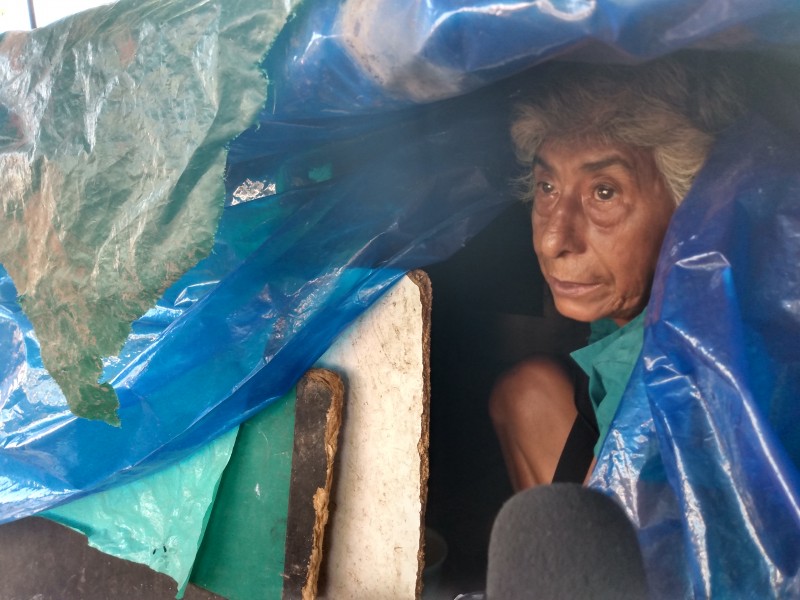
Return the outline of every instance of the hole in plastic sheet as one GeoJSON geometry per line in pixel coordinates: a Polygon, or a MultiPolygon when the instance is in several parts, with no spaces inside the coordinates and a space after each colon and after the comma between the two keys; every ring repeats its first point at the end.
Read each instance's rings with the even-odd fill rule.
{"type": "Polygon", "coordinates": [[[248,178],[233,192],[232,196],[231,205],[236,205],[262,198],[277,194],[277,185],[274,181],[270,182],[254,181],[248,178]]]}

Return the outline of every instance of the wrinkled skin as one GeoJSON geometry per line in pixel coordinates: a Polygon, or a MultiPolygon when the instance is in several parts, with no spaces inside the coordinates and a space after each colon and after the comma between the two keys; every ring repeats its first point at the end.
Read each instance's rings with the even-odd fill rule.
{"type": "Polygon", "coordinates": [[[555,138],[542,144],[533,166],[535,189],[532,217],[534,250],[559,312],[567,317],[587,322],[610,317],[620,326],[635,318],[647,304],[660,247],[675,206],[649,150],[582,140],[555,138]]]}
{"type": "MultiPolygon", "coordinates": [[[[616,145],[607,145],[584,139],[565,138],[548,140],[540,148],[533,166],[535,188],[532,216],[534,248],[542,271],[551,289],[557,310],[565,316],[582,321],[612,318],[620,327],[635,317],[646,307],[661,245],[675,206],[649,150],[616,145]]],[[[490,397],[490,412],[515,490],[551,483],[576,415],[573,378],[562,363],[545,357],[534,357],[520,364],[500,378],[490,397]]]]}

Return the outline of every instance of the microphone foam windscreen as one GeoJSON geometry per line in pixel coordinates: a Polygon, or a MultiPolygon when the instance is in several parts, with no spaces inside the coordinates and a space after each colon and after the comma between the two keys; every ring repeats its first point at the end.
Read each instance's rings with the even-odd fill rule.
{"type": "Polygon", "coordinates": [[[634,528],[621,508],[610,498],[596,491],[574,484],[554,484],[535,487],[516,494],[503,506],[495,521],[490,538],[487,579],[487,600],[510,600],[533,599],[537,600],[580,599],[647,599],[647,586],[640,550],[634,528]]]}

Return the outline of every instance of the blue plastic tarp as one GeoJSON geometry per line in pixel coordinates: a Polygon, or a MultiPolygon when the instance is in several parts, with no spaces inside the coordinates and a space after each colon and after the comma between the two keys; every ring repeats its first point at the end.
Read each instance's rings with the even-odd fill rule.
{"type": "MultiPolygon", "coordinates": [[[[180,459],[281,396],[351,321],[375,301],[404,271],[449,257],[514,198],[508,181],[516,172],[508,135],[509,108],[521,87],[537,83],[528,70],[551,58],[634,63],[684,49],[739,51],[791,61],[800,42],[800,6],[794,1],[669,1],[541,0],[526,2],[307,1],[281,31],[263,62],[269,94],[254,123],[227,146],[224,204],[210,255],[184,272],[136,322],[118,354],[103,357],[103,377],[119,400],[120,427],[73,416],[62,391],[43,367],[37,338],[5,270],[0,283],[0,521],[18,518],[150,472],[180,459]]],[[[798,184],[786,172],[790,154],[764,151],[773,141],[749,142],[753,130],[743,130],[716,154],[697,192],[676,215],[676,222],[662,262],[643,354],[628,395],[648,402],[627,400],[603,452],[595,483],[616,494],[639,524],[655,591],[703,597],[732,590],[738,574],[715,558],[728,559],[730,540],[748,533],[735,564],[754,572],[751,589],[779,594],[796,586],[795,446],[792,429],[797,382],[777,365],[792,365],[791,342],[797,308],[793,288],[771,294],[774,276],[784,284],[794,264],[791,248],[800,226],[788,216],[769,226],[770,210],[791,206],[798,184]],[[653,399],[675,373],[693,372],[710,360],[719,375],[701,384],[733,389],[722,413],[733,422],[701,429],[679,402],[653,399]],[[704,261],[747,265],[733,277],[724,267],[703,281],[674,282],[669,272],[697,273],[693,265],[704,261]],[[739,205],[740,187],[764,193],[763,221],[722,207],[739,205]],[[709,297],[707,307],[693,298],[699,287],[719,288],[738,282],[737,295],[709,297]],[[754,473],[781,484],[770,513],[760,504],[766,489],[754,473]],[[755,165],[752,153],[761,161],[757,181],[722,170],[727,165],[755,165]],[[709,526],[717,499],[725,505],[730,531],[709,526]],[[742,444],[761,449],[745,471],[736,466],[742,444]],[[766,268],[775,244],[785,249],[784,272],[766,268]],[[702,308],[721,320],[703,318],[690,328],[673,314],[699,315],[702,308]],[[705,444],[687,467],[683,452],[700,440],[705,444]],[[695,354],[677,356],[675,330],[695,354]],[[716,224],[710,229],[679,229],[683,222],[716,224]],[[766,514],[785,516],[777,533],[766,514]],[[749,244],[758,238],[766,244],[757,252],[749,244]],[[693,254],[689,242],[708,244],[693,254]]],[[[147,20],[152,2],[119,1],[124,20],[106,12],[78,41],[91,47],[105,35],[147,20]]],[[[27,56],[17,38],[0,38],[0,64],[24,73],[27,56]]],[[[86,115],[34,111],[5,99],[4,114],[80,119],[86,115]]],[[[683,403],[716,396],[698,392],[683,374],[683,403]]],[[[11,117],[4,119],[2,152],[15,151],[11,117]]],[[[251,7],[239,2],[226,5],[246,23],[251,7]]],[[[57,35],[63,24],[23,37],[57,35]]],[[[57,63],[68,48],[52,48],[50,60],[57,63]]],[[[198,178],[189,163],[180,181],[198,178]]]]}
{"type": "Polygon", "coordinates": [[[719,141],[688,197],[675,215],[665,241],[648,311],[642,355],[600,456],[592,484],[616,494],[638,526],[650,580],[657,597],[727,597],[790,598],[800,596],[800,429],[800,395],[800,262],[800,142],[796,131],[787,135],[758,117],[731,130],[719,141]]]}

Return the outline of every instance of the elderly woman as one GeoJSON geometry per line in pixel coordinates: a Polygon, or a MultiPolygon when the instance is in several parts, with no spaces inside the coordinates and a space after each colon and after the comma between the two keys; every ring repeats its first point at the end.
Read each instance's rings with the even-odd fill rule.
{"type": "Polygon", "coordinates": [[[533,357],[499,378],[490,400],[490,412],[514,487],[518,490],[553,481],[584,481],[609,428],[641,347],[643,315],[648,301],[660,247],[672,215],[688,191],[707,154],[715,135],[738,115],[739,107],[730,77],[720,70],[699,74],[671,59],[640,67],[559,66],[539,81],[539,93],[521,107],[511,130],[519,157],[531,170],[528,179],[532,204],[533,248],[559,314],[593,324],[589,346],[572,354],[573,364],[548,357],[533,357]]]}

